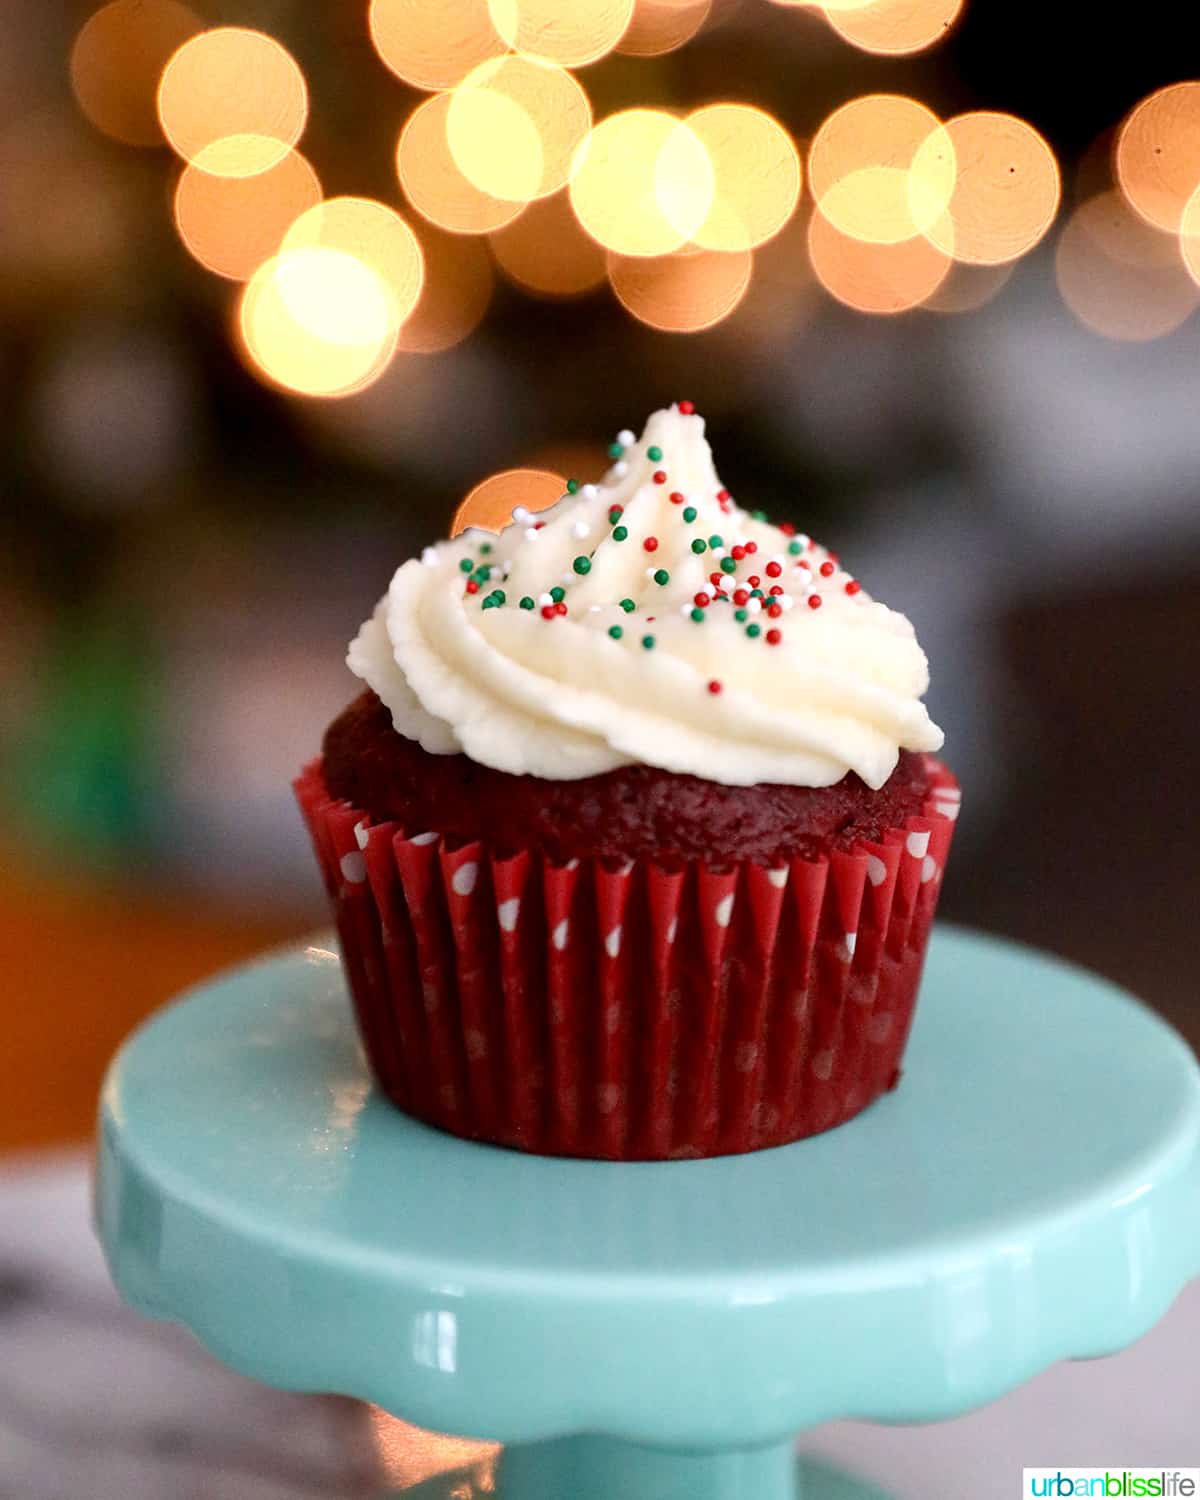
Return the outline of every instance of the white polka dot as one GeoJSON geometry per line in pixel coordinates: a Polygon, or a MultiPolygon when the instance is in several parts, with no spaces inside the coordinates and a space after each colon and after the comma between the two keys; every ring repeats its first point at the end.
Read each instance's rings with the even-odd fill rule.
{"type": "Polygon", "coordinates": [[[487,1045],[485,1036],[479,1030],[467,1030],[464,1038],[466,1051],[468,1059],[475,1061],[483,1059],[487,1053],[487,1045]]]}
{"type": "Polygon", "coordinates": [[[927,883],[935,877],[938,871],[938,866],[932,855],[926,855],[922,863],[921,878],[921,883],[927,883]]]}
{"type": "Polygon", "coordinates": [[[340,860],[340,868],[343,879],[349,884],[358,884],[364,882],[366,878],[365,860],[361,852],[353,851],[343,855],[340,860]]]}
{"type": "Polygon", "coordinates": [[[363,819],[355,824],[353,831],[360,850],[365,850],[369,841],[369,827],[366,819],[363,819]]]}
{"type": "Polygon", "coordinates": [[[887,867],[883,861],[874,855],[867,855],[867,875],[872,887],[878,887],[884,883],[887,877],[887,867]]]}
{"type": "Polygon", "coordinates": [[[677,918],[672,918],[668,926],[666,933],[666,940],[669,945],[674,943],[676,939],[678,923],[677,918]]]}
{"type": "Polygon", "coordinates": [[[459,895],[466,896],[472,893],[476,884],[478,873],[478,864],[470,861],[459,866],[455,871],[451,880],[451,885],[454,892],[459,895]]]}
{"type": "Polygon", "coordinates": [[[769,881],[775,888],[783,888],[787,883],[789,875],[789,868],[785,866],[780,868],[767,870],[767,876],[769,881]]]}
{"type": "Polygon", "coordinates": [[[511,933],[516,929],[520,908],[520,898],[514,897],[501,902],[497,909],[499,924],[505,932],[511,933]]]}
{"type": "Polygon", "coordinates": [[[564,950],[567,944],[569,932],[569,924],[568,919],[564,918],[553,928],[552,939],[553,946],[560,951],[564,950]]]}
{"type": "Polygon", "coordinates": [[[718,926],[725,928],[730,925],[734,901],[734,893],[730,892],[718,901],[714,910],[714,920],[718,926]]]}
{"type": "Polygon", "coordinates": [[[887,1012],[872,1015],[867,1022],[866,1031],[867,1037],[872,1043],[881,1044],[887,1039],[891,1031],[894,1018],[893,1013],[887,1012]]]}
{"type": "Polygon", "coordinates": [[[572,858],[562,867],[568,872],[573,871],[579,867],[580,861],[578,858],[572,858]]]}
{"type": "Polygon", "coordinates": [[[834,1052],[829,1049],[824,1049],[815,1055],[811,1064],[811,1070],[814,1076],[823,1081],[830,1079],[833,1070],[834,1060],[834,1052]]]}
{"type": "Polygon", "coordinates": [[[620,1087],[614,1083],[607,1083],[600,1086],[597,1092],[597,1104],[599,1111],[603,1116],[611,1114],[617,1109],[620,1099],[620,1087]]]}
{"type": "Polygon", "coordinates": [[[735,1052],[734,1061],[734,1067],[739,1073],[747,1074],[753,1071],[758,1059],[758,1048],[755,1043],[744,1042],[739,1044],[735,1052]]]}
{"type": "Polygon", "coordinates": [[[956,821],[960,810],[960,805],[956,802],[951,802],[936,800],[934,806],[935,810],[951,821],[956,821]]]}
{"type": "Polygon", "coordinates": [[[619,924],[607,934],[605,941],[605,948],[610,958],[616,958],[620,951],[622,936],[622,928],[619,924]]]}
{"type": "Polygon", "coordinates": [[[847,959],[853,959],[856,950],[857,938],[857,931],[845,933],[843,939],[845,951],[847,959]]]}
{"type": "Polygon", "coordinates": [[[907,835],[906,848],[910,856],[922,860],[927,852],[929,840],[929,831],[913,832],[907,835]]]}
{"type": "Polygon", "coordinates": [[[408,841],[415,846],[427,846],[432,844],[437,841],[439,835],[435,832],[425,832],[414,836],[408,841]]]}

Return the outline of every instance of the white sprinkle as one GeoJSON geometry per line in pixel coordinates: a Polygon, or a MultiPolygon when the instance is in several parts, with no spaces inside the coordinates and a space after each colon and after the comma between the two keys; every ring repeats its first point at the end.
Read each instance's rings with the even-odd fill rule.
{"type": "Polygon", "coordinates": [[[635,441],[635,435],[630,429],[624,429],[617,433],[616,441],[624,447],[632,445],[635,441]]]}
{"type": "Polygon", "coordinates": [[[519,524],[526,524],[531,518],[531,512],[525,506],[516,506],[512,512],[512,520],[519,524]]]}
{"type": "Polygon", "coordinates": [[[586,521],[580,520],[572,524],[572,535],[579,540],[585,538],[589,535],[590,527],[586,521]]]}
{"type": "Polygon", "coordinates": [[[811,539],[806,534],[799,533],[793,538],[802,548],[806,548],[809,546],[811,539]]]}
{"type": "Polygon", "coordinates": [[[428,567],[432,567],[437,565],[439,560],[437,549],[432,546],[428,546],[423,549],[421,556],[422,564],[428,567]]]}
{"type": "Polygon", "coordinates": [[[599,604],[594,604],[589,606],[588,613],[593,614],[600,612],[603,607],[599,604]]]}
{"type": "Polygon", "coordinates": [[[750,613],[756,613],[761,611],[762,607],[762,600],[751,596],[747,601],[746,606],[750,613]]]}
{"type": "Polygon", "coordinates": [[[598,494],[598,485],[591,483],[583,485],[580,493],[587,500],[595,499],[598,494]]]}
{"type": "Polygon", "coordinates": [[[620,460],[613,466],[612,473],[618,478],[623,478],[628,472],[628,463],[624,460],[620,460]]]}
{"type": "Polygon", "coordinates": [[[565,585],[572,585],[576,580],[576,576],[570,569],[560,576],[560,584],[565,585]]]}
{"type": "Polygon", "coordinates": [[[655,568],[651,567],[645,570],[646,579],[653,580],[656,570],[655,568]]]}
{"type": "Polygon", "coordinates": [[[538,604],[542,606],[552,605],[555,602],[549,592],[545,592],[538,596],[538,604]]]}
{"type": "Polygon", "coordinates": [[[690,616],[691,610],[693,608],[692,604],[686,602],[680,606],[679,611],[681,617],[686,618],[690,616]]]}
{"type": "Polygon", "coordinates": [[[727,549],[723,546],[719,546],[710,548],[710,555],[715,558],[720,558],[726,555],[727,549]]]}
{"type": "Polygon", "coordinates": [[[768,562],[779,565],[781,568],[786,565],[787,560],[783,554],[776,554],[769,558],[768,562]]]}
{"type": "Polygon", "coordinates": [[[525,530],[524,537],[525,541],[529,542],[537,540],[540,534],[537,528],[532,526],[525,530]]]}
{"type": "Polygon", "coordinates": [[[776,597],[780,606],[785,612],[791,609],[794,605],[794,599],[789,595],[785,594],[776,597]]]}

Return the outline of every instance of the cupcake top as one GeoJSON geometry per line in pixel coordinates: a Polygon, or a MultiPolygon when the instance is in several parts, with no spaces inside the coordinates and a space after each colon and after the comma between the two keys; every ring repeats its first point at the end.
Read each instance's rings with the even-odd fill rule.
{"type": "Polygon", "coordinates": [[[736,786],[765,782],[822,788],[854,771],[872,789],[887,782],[903,749],[937,751],[944,739],[920,700],[928,685],[928,664],[907,618],[872,599],[827,550],[793,529],[741,508],[717,476],[701,418],[682,402],[652,414],[640,439],[623,431],[610,451],[616,460],[599,485],[570,485],[560,502],[535,515],[519,508],[499,535],[471,529],[399,567],[384,598],[349,647],[348,663],[388,707],[396,731],[435,754],[462,752],[477,763],[515,774],[570,781],[636,763],[736,786]]]}

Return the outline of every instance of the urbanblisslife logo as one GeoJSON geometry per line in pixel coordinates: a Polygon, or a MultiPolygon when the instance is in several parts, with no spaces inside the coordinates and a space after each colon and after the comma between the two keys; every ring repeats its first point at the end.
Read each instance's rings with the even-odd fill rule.
{"type": "Polygon", "coordinates": [[[1056,1500],[1071,1500],[1075,1497],[1103,1497],[1107,1500],[1130,1500],[1134,1497],[1161,1497],[1166,1500],[1176,1497],[1187,1500],[1200,1496],[1200,1469],[1139,1469],[1094,1467],[1057,1469],[1027,1468],[1023,1470],[1022,1500],[1041,1500],[1044,1496],[1056,1500]]]}

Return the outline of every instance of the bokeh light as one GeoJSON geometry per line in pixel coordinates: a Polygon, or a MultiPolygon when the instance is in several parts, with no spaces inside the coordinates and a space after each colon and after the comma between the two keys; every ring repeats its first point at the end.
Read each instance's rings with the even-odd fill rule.
{"type": "Polygon", "coordinates": [[[422,103],[408,119],[399,138],[396,157],[397,172],[404,192],[418,213],[439,227],[457,234],[487,234],[514,219],[525,206],[520,202],[494,197],[480,189],[460,171],[451,152],[447,134],[447,124],[452,95],[438,93],[422,103]]]}
{"type": "Polygon", "coordinates": [[[1180,246],[1184,263],[1193,280],[1200,284],[1200,187],[1196,188],[1185,207],[1180,224],[1180,246]]]}
{"type": "Polygon", "coordinates": [[[489,195],[522,203],[554,193],[566,183],[574,155],[591,127],[592,115],[588,97],[573,75],[559,66],[515,54],[490,61],[475,69],[452,95],[447,117],[447,141],[456,166],[473,185],[489,195]]]}
{"type": "Polygon", "coordinates": [[[566,478],[549,470],[530,468],[517,468],[496,473],[475,486],[461,503],[455,513],[450,530],[452,537],[471,526],[496,532],[511,523],[513,508],[522,507],[531,512],[547,509],[563,496],[566,490],[566,478]]]}
{"type": "Polygon", "coordinates": [[[505,52],[506,45],[493,26],[486,0],[454,0],[451,5],[442,0],[372,0],[369,10],[370,35],[382,60],[401,80],[430,92],[455,87],[478,65],[505,52]]]}
{"type": "Polygon", "coordinates": [[[175,0],[114,0],[91,15],[79,32],[71,52],[70,65],[71,84],[80,107],[91,123],[107,135],[131,146],[154,146],[163,143],[156,102],[159,79],[168,60],[189,38],[202,30],[202,23],[188,7],[175,0]]]}
{"type": "Polygon", "coordinates": [[[1135,107],[1119,130],[1115,154],[1115,169],[1120,189],[1137,212],[1154,225],[1164,230],[1177,231],[1181,224],[1184,209],[1200,181],[1200,82],[1190,81],[1170,85],[1150,95],[1135,107]]]}
{"type": "Polygon", "coordinates": [[[978,265],[955,262],[945,279],[921,305],[924,310],[948,314],[960,314],[975,311],[991,302],[1007,284],[1013,273],[1016,261],[997,265],[978,265]]]}
{"type": "Polygon", "coordinates": [[[843,38],[863,50],[882,55],[903,55],[925,50],[946,37],[962,11],[964,0],[872,0],[867,4],[844,5],[830,4],[824,7],[828,21],[843,38]]]}
{"type": "Polygon", "coordinates": [[[314,170],[304,157],[293,149],[266,171],[249,176],[214,175],[205,169],[205,160],[212,152],[221,155],[220,142],[199,152],[194,162],[186,164],[178,180],[173,206],[176,229],[190,254],[210,271],[235,280],[247,280],[261,264],[279,251],[287,231],[296,219],[321,201],[321,186],[314,170]]]}
{"type": "Polygon", "coordinates": [[[709,16],[713,0],[636,0],[632,18],[616,49],[620,53],[637,56],[659,56],[678,49],[698,33],[709,16]]]}
{"type": "Polygon", "coordinates": [[[391,292],[373,269],[346,252],[318,246],[287,250],[264,264],[245,287],[239,307],[238,320],[244,350],[254,371],[279,387],[305,396],[336,397],[359,391],[383,373],[394,351],[396,338],[391,292]]]}
{"type": "Polygon", "coordinates": [[[425,273],[420,296],[413,312],[400,329],[396,346],[402,351],[417,354],[436,354],[462,343],[484,318],[495,286],[491,260],[484,242],[479,237],[450,234],[422,221],[416,230],[423,254],[425,273]]]}
{"type": "Polygon", "coordinates": [[[894,243],[871,241],[844,234],[820,212],[813,212],[809,225],[808,246],[813,272],[826,291],[838,301],[861,312],[891,316],[920,305],[935,293],[951,271],[951,258],[921,235],[894,243]]]}
{"type": "Polygon", "coordinates": [[[308,109],[308,92],[302,72],[292,56],[279,42],[261,32],[228,26],[200,33],[177,50],[164,69],[158,93],[159,120],[164,134],[180,156],[190,161],[218,141],[226,142],[226,155],[219,164],[210,156],[208,169],[211,173],[218,165],[230,175],[248,175],[268,169],[296,144],[304,130],[308,109]],[[248,149],[241,153],[229,151],[229,144],[242,136],[248,149]]]}
{"type": "Polygon", "coordinates": [[[843,235],[873,243],[898,244],[924,232],[944,216],[956,183],[954,153],[932,111],[912,97],[876,94],[854,99],[834,112],[822,125],[813,140],[809,157],[809,184],[820,213],[843,235]],[[935,154],[930,143],[937,138],[943,147],[935,154]]]}
{"type": "Polygon", "coordinates": [[[489,0],[489,11],[494,28],[513,50],[535,56],[568,67],[578,67],[598,60],[617,46],[630,22],[635,0],[489,0]]]}
{"type": "Polygon", "coordinates": [[[665,332],[694,333],[714,326],[732,313],[744,296],[750,283],[754,257],[752,251],[723,252],[692,248],[657,258],[609,256],[608,272],[612,287],[622,305],[642,323],[665,332]]]}
{"type": "Polygon", "coordinates": [[[711,213],[714,199],[714,168],[704,145],[688,125],[662,110],[630,109],[608,117],[593,128],[577,154],[570,186],[571,202],[583,228],[603,246],[623,255],[654,256],[672,252],[691,240],[711,213]]]}
{"type": "Polygon", "coordinates": [[[914,183],[953,182],[945,213],[925,226],[925,233],[945,253],[970,264],[989,265],[1010,261],[1029,251],[1047,232],[1057,212],[1062,193],[1058,164],[1048,144],[1035,129],[1010,114],[987,111],[959,115],[932,132],[917,153],[913,165],[914,183]]]}
{"type": "Polygon", "coordinates": [[[601,245],[584,233],[572,209],[568,193],[564,191],[532,204],[516,221],[490,235],[491,250],[504,273],[521,287],[542,296],[565,297],[578,296],[604,283],[607,274],[606,255],[601,245]]]}
{"type": "Polygon", "coordinates": [[[711,250],[736,251],[758,246],[777,234],[795,211],[801,189],[802,169],[796,146],[785,129],[768,113],[745,104],[719,103],[696,110],[687,117],[687,125],[703,144],[711,161],[714,178],[714,199],[711,211],[692,237],[699,246],[711,250]]]}
{"type": "Polygon", "coordinates": [[[1075,210],[1059,237],[1055,262],[1058,285],[1066,304],[1085,327],[1107,338],[1128,342],[1145,342],[1173,332],[1191,315],[1200,300],[1200,292],[1181,261],[1177,238],[1158,229],[1134,212],[1120,192],[1113,190],[1093,196],[1075,210]]]}
{"type": "Polygon", "coordinates": [[[395,210],[374,200],[345,195],[316,205],[296,219],[283,240],[284,251],[318,248],[339,252],[370,268],[386,290],[389,310],[389,332],[394,333],[413,311],[419,297],[424,274],[424,258],[415,233],[395,210]]]}

